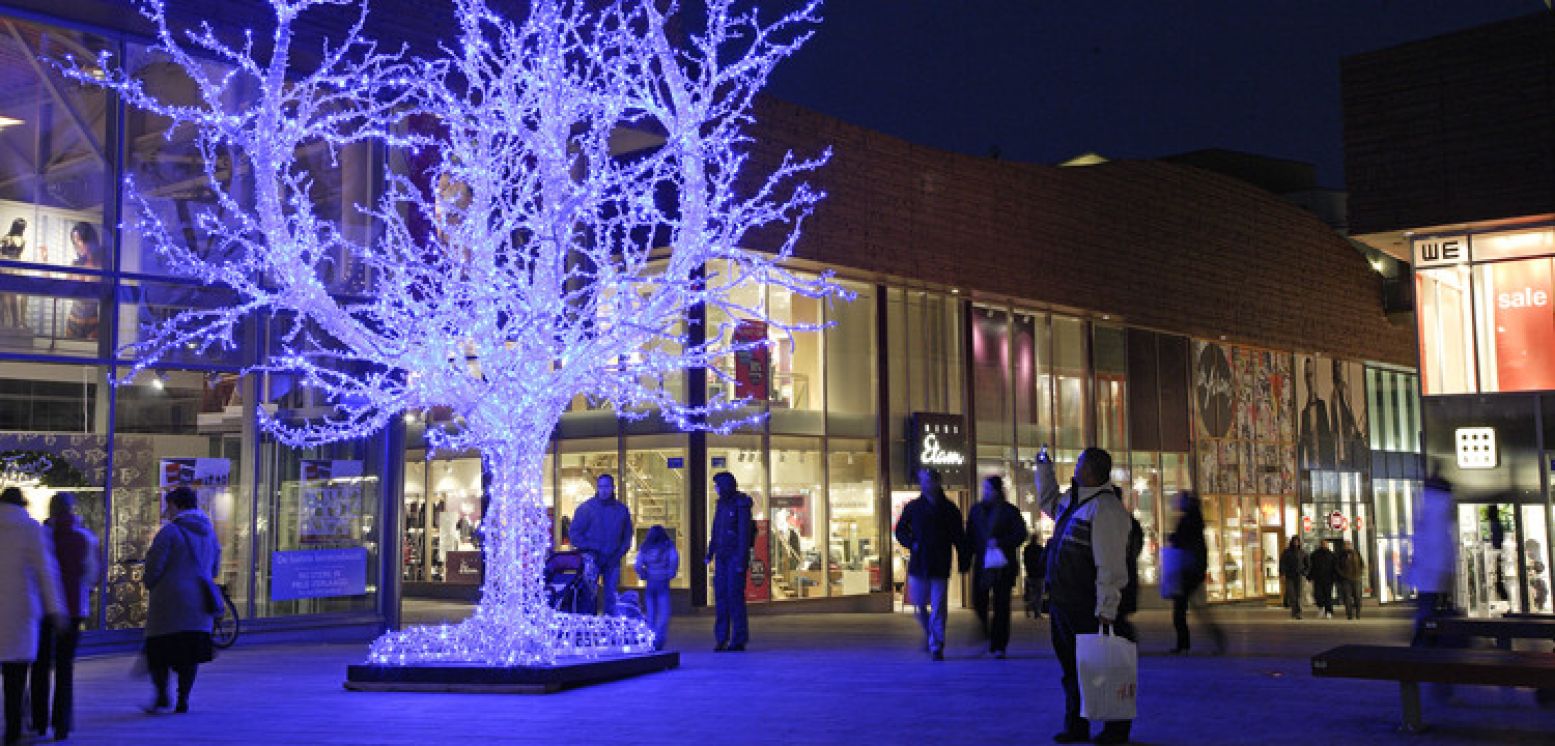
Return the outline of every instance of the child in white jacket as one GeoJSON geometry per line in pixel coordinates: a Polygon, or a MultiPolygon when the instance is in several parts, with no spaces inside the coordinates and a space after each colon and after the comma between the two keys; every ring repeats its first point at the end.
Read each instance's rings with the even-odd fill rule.
{"type": "Polygon", "coordinates": [[[646,583],[645,598],[645,616],[655,636],[655,650],[662,650],[666,641],[670,612],[670,582],[678,575],[679,558],[675,543],[662,525],[655,525],[650,528],[638,550],[634,567],[637,573],[646,583]]]}

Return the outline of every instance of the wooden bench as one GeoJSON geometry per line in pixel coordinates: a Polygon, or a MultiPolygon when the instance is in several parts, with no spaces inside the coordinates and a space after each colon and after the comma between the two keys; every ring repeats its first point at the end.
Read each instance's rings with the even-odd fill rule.
{"type": "Polygon", "coordinates": [[[1511,650],[1512,639],[1539,639],[1555,641],[1555,618],[1532,618],[1528,617],[1494,618],[1436,617],[1426,620],[1422,625],[1422,633],[1429,637],[1458,636],[1494,638],[1500,649],[1511,650]]]}
{"type": "Polygon", "coordinates": [[[1555,654],[1502,650],[1430,648],[1360,645],[1343,645],[1314,656],[1311,663],[1313,676],[1399,681],[1403,712],[1402,729],[1409,732],[1422,731],[1419,683],[1433,683],[1544,688],[1555,688],[1555,654]]]}

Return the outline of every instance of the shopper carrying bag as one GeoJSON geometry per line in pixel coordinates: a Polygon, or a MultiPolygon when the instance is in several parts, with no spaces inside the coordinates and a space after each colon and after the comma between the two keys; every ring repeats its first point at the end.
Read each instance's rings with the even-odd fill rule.
{"type": "Polygon", "coordinates": [[[1095,634],[1081,634],[1076,637],[1076,657],[1081,687],[1082,717],[1091,720],[1114,721],[1132,721],[1136,716],[1137,662],[1137,647],[1135,643],[1114,633],[1112,626],[1104,626],[1095,634]]]}

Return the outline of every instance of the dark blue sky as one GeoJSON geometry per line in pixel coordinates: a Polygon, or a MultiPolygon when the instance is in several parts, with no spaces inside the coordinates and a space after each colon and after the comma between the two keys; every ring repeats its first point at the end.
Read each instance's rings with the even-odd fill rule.
{"type": "Polygon", "coordinates": [[[1542,0],[828,0],[825,21],[809,44],[778,68],[767,90],[777,97],[919,143],[981,156],[997,145],[1005,159],[1054,163],[1088,150],[1117,158],[1151,157],[1210,147],[1226,147],[1316,163],[1320,185],[1343,187],[1339,62],[1342,57],[1511,17],[1546,11],[1542,0]]]}

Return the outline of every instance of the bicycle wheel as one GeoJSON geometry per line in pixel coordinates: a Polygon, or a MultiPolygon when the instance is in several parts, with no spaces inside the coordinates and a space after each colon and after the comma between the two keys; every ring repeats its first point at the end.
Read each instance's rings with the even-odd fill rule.
{"type": "Polygon", "coordinates": [[[237,640],[240,629],[240,623],[235,606],[223,588],[223,606],[214,623],[212,633],[212,644],[218,648],[225,649],[232,647],[237,640]]]}

